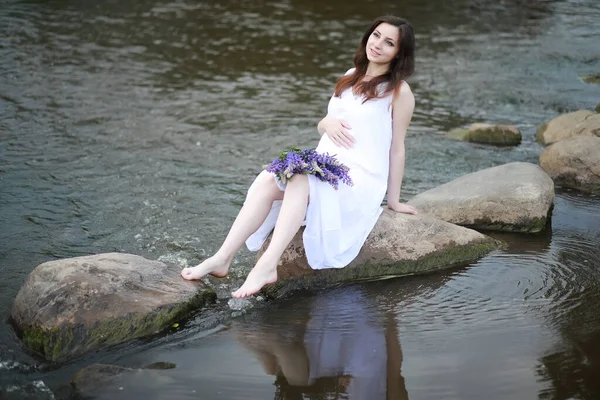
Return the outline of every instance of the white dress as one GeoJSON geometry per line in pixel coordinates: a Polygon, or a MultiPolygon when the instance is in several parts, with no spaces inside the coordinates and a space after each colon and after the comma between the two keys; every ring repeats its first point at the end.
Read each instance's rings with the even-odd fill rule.
{"type": "MultiPolygon", "coordinates": [[[[312,269],[342,268],[349,264],[357,255],[383,210],[381,204],[386,192],[389,166],[389,154],[392,138],[392,94],[363,103],[363,96],[355,96],[349,87],[338,97],[332,96],[328,106],[328,116],[346,121],[351,127],[350,132],[355,138],[354,146],[349,149],[338,147],[330,140],[327,134],[323,134],[316,149],[320,153],[335,155],[338,160],[349,167],[349,174],[353,182],[353,187],[340,183],[337,191],[329,184],[309,174],[310,198],[304,223],[306,227],[302,238],[308,262],[312,269]]],[[[262,226],[245,242],[249,250],[257,252],[273,229],[281,206],[282,201],[275,201],[269,214],[262,226]]],[[[248,194],[255,188],[256,179],[249,189],[248,194]]],[[[352,69],[345,74],[352,73],[352,69]]]]}

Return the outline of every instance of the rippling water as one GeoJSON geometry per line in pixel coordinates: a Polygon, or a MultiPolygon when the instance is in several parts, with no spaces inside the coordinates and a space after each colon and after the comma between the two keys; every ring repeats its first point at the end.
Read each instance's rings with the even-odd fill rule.
{"type": "MultiPolygon", "coordinates": [[[[582,84],[579,75],[600,71],[599,35],[600,5],[597,1],[406,1],[396,5],[373,2],[292,0],[286,1],[147,1],[96,2],[0,0],[0,272],[0,317],[0,392],[42,380],[53,388],[62,386],[88,359],[55,369],[39,363],[24,352],[7,321],[13,299],[29,272],[43,261],[99,252],[124,251],[189,265],[216,249],[243,200],[246,188],[262,165],[289,144],[316,145],[316,122],[322,117],[335,79],[351,65],[353,52],[365,26],[375,16],[389,11],[409,18],[417,31],[417,73],[410,81],[418,102],[407,140],[408,157],[403,195],[404,199],[462,174],[511,161],[536,162],[541,149],[534,141],[535,126],[563,112],[595,106],[600,100],[599,86],[582,84]],[[448,141],[439,136],[450,128],[473,122],[513,123],[524,132],[523,144],[515,148],[496,148],[448,141]]],[[[344,327],[355,306],[378,318],[352,320],[347,331],[400,337],[404,389],[411,398],[503,398],[600,399],[596,376],[600,373],[597,258],[600,238],[598,199],[565,192],[557,197],[550,233],[530,236],[498,236],[510,243],[509,249],[464,269],[445,274],[355,287],[274,306],[261,316],[234,324],[234,329],[196,341],[181,341],[181,352],[168,353],[169,336],[150,349],[138,343],[125,348],[122,360],[115,351],[99,357],[134,365],[133,353],[141,352],[143,358],[172,356],[179,368],[163,374],[171,380],[158,380],[152,393],[176,389],[182,398],[201,388],[189,382],[204,382],[218,392],[231,388],[230,398],[261,398],[298,396],[290,377],[264,368],[255,353],[256,344],[240,341],[237,332],[251,332],[258,342],[292,325],[298,328],[282,346],[311,347],[326,328],[307,330],[306,318],[344,327]],[[337,298],[363,298],[343,309],[337,298]],[[198,365],[198,360],[210,360],[210,372],[198,365]],[[335,310],[322,317],[318,307],[335,310]]],[[[320,391],[347,389],[358,384],[344,374],[321,382],[320,391]]],[[[254,256],[244,251],[235,262],[248,265],[254,256]]],[[[352,349],[352,337],[343,346],[352,349]]]]}

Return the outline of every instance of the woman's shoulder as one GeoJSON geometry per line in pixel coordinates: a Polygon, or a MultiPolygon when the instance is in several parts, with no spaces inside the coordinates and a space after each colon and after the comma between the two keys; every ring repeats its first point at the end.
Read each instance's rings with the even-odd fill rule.
{"type": "Polygon", "coordinates": [[[403,80],[395,91],[394,96],[394,102],[399,101],[413,101],[414,103],[414,95],[411,89],[409,83],[403,80]]]}
{"type": "Polygon", "coordinates": [[[344,75],[345,76],[352,74],[356,69],[357,68],[353,67],[351,68],[347,71],[346,72],[344,75]]]}
{"type": "Polygon", "coordinates": [[[413,93],[409,85],[406,81],[402,81],[398,89],[394,93],[392,101],[392,108],[395,110],[410,110],[411,114],[414,109],[415,105],[415,98],[413,93]]]}

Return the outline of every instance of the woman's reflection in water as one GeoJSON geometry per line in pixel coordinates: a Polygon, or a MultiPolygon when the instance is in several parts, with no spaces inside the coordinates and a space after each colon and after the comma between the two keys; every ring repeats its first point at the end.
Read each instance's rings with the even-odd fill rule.
{"type": "Polygon", "coordinates": [[[397,322],[392,311],[384,311],[376,303],[374,295],[369,295],[359,286],[352,286],[324,293],[299,304],[290,314],[289,309],[265,313],[264,319],[240,328],[240,340],[258,357],[266,373],[276,376],[276,400],[291,399],[366,399],[372,400],[387,399],[409,399],[401,372],[402,354],[398,335],[397,322]]]}

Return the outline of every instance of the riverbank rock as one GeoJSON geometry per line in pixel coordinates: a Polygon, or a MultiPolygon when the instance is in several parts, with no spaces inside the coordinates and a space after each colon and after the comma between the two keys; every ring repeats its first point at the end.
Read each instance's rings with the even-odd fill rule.
{"type": "MultiPolygon", "coordinates": [[[[435,271],[470,263],[501,247],[501,242],[473,230],[448,223],[423,214],[417,215],[401,214],[385,209],[357,257],[346,268],[336,269],[312,270],[307,262],[302,240],[303,228],[296,235],[282,256],[278,268],[278,279],[275,284],[266,286],[263,291],[271,297],[283,297],[296,290],[305,289],[314,290],[351,282],[376,280],[435,271]]],[[[268,245],[268,240],[263,247],[263,251],[268,245]]]]}
{"type": "Polygon", "coordinates": [[[542,144],[547,145],[569,138],[579,136],[600,136],[600,114],[589,110],[581,110],[561,115],[544,124],[537,129],[537,141],[542,144]]]}
{"type": "Polygon", "coordinates": [[[512,232],[539,232],[545,227],[550,210],[554,200],[554,185],[552,180],[539,166],[529,163],[515,162],[486,169],[462,176],[452,181],[418,195],[408,202],[418,210],[442,220],[476,229],[512,232]]]}
{"type": "Polygon", "coordinates": [[[453,139],[471,142],[494,145],[501,146],[511,146],[520,144],[522,139],[521,133],[516,127],[509,125],[496,125],[490,124],[476,123],[467,128],[457,128],[450,131],[447,135],[448,137],[453,139]]]}
{"type": "Polygon", "coordinates": [[[26,347],[53,361],[58,361],[130,340],[154,334],[168,328],[175,322],[185,318],[215,298],[214,292],[201,283],[186,281],[180,277],[180,268],[134,255],[118,253],[108,253],[46,262],[34,269],[17,295],[11,313],[12,320],[26,347]]]}
{"type": "Polygon", "coordinates": [[[544,150],[540,157],[540,165],[554,180],[557,184],[590,193],[600,193],[600,137],[590,136],[577,137],[561,141],[551,145],[544,150]]]}

